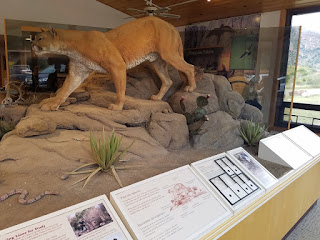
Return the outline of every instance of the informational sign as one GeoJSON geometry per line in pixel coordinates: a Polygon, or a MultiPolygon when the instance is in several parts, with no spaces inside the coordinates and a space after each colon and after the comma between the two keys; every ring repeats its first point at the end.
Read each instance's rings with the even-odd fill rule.
{"type": "Polygon", "coordinates": [[[296,127],[286,131],[282,133],[312,156],[315,157],[319,155],[320,153],[320,137],[316,134],[314,133],[306,127],[302,125],[297,127],[296,127]]]}
{"type": "Polygon", "coordinates": [[[103,195],[90,200],[89,200],[67,208],[44,216],[0,231],[0,240],[73,240],[77,239],[94,240],[128,240],[132,239],[130,235],[117,215],[115,211],[105,195],[103,195]]]}
{"type": "Polygon", "coordinates": [[[156,240],[199,239],[204,233],[232,215],[230,210],[221,202],[216,197],[197,176],[189,166],[179,168],[112,192],[110,199],[114,207],[132,235],[134,239],[145,240],[156,240]]]}
{"type": "Polygon", "coordinates": [[[234,149],[227,152],[234,160],[234,162],[239,164],[247,170],[255,179],[257,181],[266,189],[267,189],[274,185],[278,180],[266,169],[252,156],[246,151],[241,147],[234,149]]]}
{"type": "Polygon", "coordinates": [[[270,137],[260,140],[259,147],[258,157],[262,159],[295,169],[299,168],[307,162],[314,158],[296,144],[289,139],[283,134],[279,133],[270,137]]]}
{"type": "Polygon", "coordinates": [[[249,174],[245,169],[241,168],[234,163],[234,160],[229,157],[226,153],[223,153],[218,155],[207,158],[199,161],[192,164],[192,166],[198,173],[206,183],[210,186],[213,191],[217,192],[226,203],[230,206],[233,211],[237,211],[249,203],[254,199],[264,193],[264,191],[261,186],[255,182],[249,174]]]}

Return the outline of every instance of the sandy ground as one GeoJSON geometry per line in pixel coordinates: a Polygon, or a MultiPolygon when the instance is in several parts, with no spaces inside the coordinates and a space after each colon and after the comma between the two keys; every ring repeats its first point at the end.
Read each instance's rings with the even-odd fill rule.
{"type": "MultiPolygon", "coordinates": [[[[119,188],[119,186],[111,173],[98,173],[84,189],[81,183],[71,186],[71,184],[82,177],[82,175],[72,176],[66,180],[59,179],[63,174],[62,169],[69,169],[70,172],[84,163],[64,161],[64,159],[57,157],[57,159],[48,159],[46,166],[39,168],[36,163],[37,159],[32,159],[25,161],[16,161],[8,160],[0,164],[0,196],[12,190],[22,188],[30,192],[28,198],[36,196],[45,190],[54,190],[60,193],[58,196],[46,196],[39,201],[30,205],[21,205],[17,202],[18,195],[13,196],[6,200],[0,203],[0,230],[41,216],[64,208],[106,193],[108,199],[110,192],[119,188]]],[[[119,175],[124,185],[129,185],[142,180],[210,156],[223,152],[223,150],[200,150],[188,149],[179,151],[171,152],[165,156],[150,158],[151,159],[137,160],[126,163],[128,165],[139,165],[141,166],[119,171],[119,175]]],[[[260,162],[278,178],[285,174],[289,169],[266,161],[260,160],[260,162]]],[[[247,150],[252,152],[252,148],[247,150]]]]}

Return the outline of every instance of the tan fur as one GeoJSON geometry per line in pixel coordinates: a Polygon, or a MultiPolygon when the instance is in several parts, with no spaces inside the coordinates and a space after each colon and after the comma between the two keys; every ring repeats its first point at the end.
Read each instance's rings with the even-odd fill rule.
{"type": "Polygon", "coordinates": [[[62,88],[57,91],[56,97],[51,98],[44,100],[41,104],[42,110],[56,110],[67,98],[89,75],[93,71],[110,73],[115,85],[117,96],[116,103],[109,106],[109,109],[118,110],[122,110],[125,99],[126,77],[126,70],[131,68],[145,61],[150,61],[154,70],[158,75],[162,82],[161,89],[157,95],[152,96],[152,100],[161,100],[169,88],[172,83],[167,70],[169,64],[178,70],[180,75],[187,84],[185,90],[191,92],[196,86],[194,78],[194,66],[185,62],[183,58],[183,49],[181,39],[177,30],[170,24],[156,17],[145,17],[128,23],[106,33],[94,31],[88,32],[80,32],[56,31],[52,29],[49,31],[40,33],[33,43],[33,49],[37,55],[49,54],[51,53],[67,55],[70,59],[69,73],[62,88]]]}

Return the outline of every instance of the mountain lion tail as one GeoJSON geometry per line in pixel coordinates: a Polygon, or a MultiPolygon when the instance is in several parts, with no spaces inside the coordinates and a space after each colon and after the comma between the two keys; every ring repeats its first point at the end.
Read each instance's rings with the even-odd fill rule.
{"type": "Polygon", "coordinates": [[[183,47],[182,41],[179,35],[179,39],[178,42],[179,40],[178,45],[178,52],[181,57],[184,58],[183,47]]]}

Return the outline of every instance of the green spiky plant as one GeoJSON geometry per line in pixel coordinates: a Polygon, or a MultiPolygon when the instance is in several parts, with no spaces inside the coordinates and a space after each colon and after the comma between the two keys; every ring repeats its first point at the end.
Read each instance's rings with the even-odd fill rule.
{"type": "Polygon", "coordinates": [[[208,122],[207,111],[203,108],[209,104],[208,99],[210,98],[210,94],[205,97],[203,96],[199,96],[196,101],[197,101],[197,107],[193,113],[186,112],[186,108],[184,103],[184,99],[183,96],[180,100],[180,105],[184,115],[186,118],[189,131],[190,138],[191,138],[195,135],[200,134],[202,130],[201,128],[206,120],[208,122]]]}
{"type": "Polygon", "coordinates": [[[120,151],[121,146],[122,142],[122,137],[119,138],[115,136],[113,129],[110,136],[107,140],[104,129],[103,128],[103,133],[102,140],[97,140],[92,132],[90,130],[90,144],[92,155],[93,155],[94,163],[85,164],[78,168],[66,174],[72,175],[81,174],[89,174],[74,183],[73,185],[83,181],[85,181],[83,187],[87,186],[86,185],[94,175],[101,171],[103,172],[107,172],[111,170],[115,178],[121,187],[124,187],[116,171],[117,170],[127,169],[123,166],[116,166],[120,161],[123,156],[133,144],[133,142],[126,148],[121,152],[120,151]],[[81,170],[89,167],[95,167],[97,168],[86,170],[81,170]]]}
{"type": "Polygon", "coordinates": [[[262,127],[260,123],[256,123],[252,121],[245,121],[240,124],[239,130],[242,137],[247,145],[252,146],[257,145],[261,139],[265,137],[267,128],[263,125],[262,127]]]}
{"type": "Polygon", "coordinates": [[[2,139],[5,134],[11,131],[15,128],[15,125],[11,122],[3,120],[0,120],[0,140],[2,139]]]}

